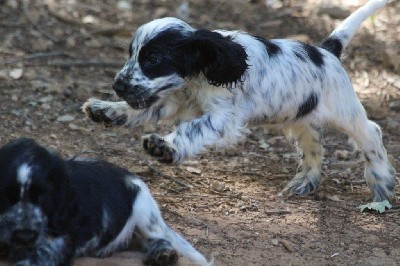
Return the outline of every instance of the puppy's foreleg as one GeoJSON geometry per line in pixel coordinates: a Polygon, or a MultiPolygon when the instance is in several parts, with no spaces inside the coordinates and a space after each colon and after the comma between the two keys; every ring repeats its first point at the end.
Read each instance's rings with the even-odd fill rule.
{"type": "Polygon", "coordinates": [[[28,256],[27,258],[19,261],[13,264],[19,266],[38,265],[42,266],[67,265],[71,265],[73,256],[72,247],[71,249],[70,243],[66,237],[56,237],[58,238],[47,239],[43,239],[28,256]]]}
{"type": "Polygon", "coordinates": [[[160,161],[167,163],[178,163],[203,151],[207,145],[221,145],[234,142],[237,140],[240,134],[240,126],[236,125],[235,119],[226,114],[206,114],[201,117],[188,122],[182,123],[178,125],[175,131],[163,137],[156,134],[151,134],[143,137],[143,146],[147,153],[155,157],[158,157],[160,161]]]}
{"type": "Polygon", "coordinates": [[[93,98],[90,98],[90,99],[86,101],[82,107],[82,111],[91,119],[95,122],[102,123],[108,126],[119,125],[126,124],[130,111],[131,112],[128,104],[125,101],[117,102],[104,101],[93,98]]]}
{"type": "Polygon", "coordinates": [[[103,123],[107,126],[126,125],[133,126],[133,127],[150,123],[155,123],[164,118],[169,117],[175,114],[177,110],[177,106],[172,103],[159,103],[147,109],[139,110],[132,109],[125,101],[116,102],[104,101],[92,98],[91,97],[82,107],[82,111],[91,119],[95,122],[103,123]]]}

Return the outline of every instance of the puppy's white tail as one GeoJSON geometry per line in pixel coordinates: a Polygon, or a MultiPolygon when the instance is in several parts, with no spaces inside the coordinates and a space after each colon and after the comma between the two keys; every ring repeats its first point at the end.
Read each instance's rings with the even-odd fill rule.
{"type": "Polygon", "coordinates": [[[181,236],[169,227],[167,226],[166,225],[167,229],[166,239],[170,241],[171,242],[173,247],[182,255],[190,260],[197,265],[202,266],[211,266],[213,265],[213,261],[212,259],[209,263],[203,255],[199,252],[188,242],[181,236]]]}
{"type": "Polygon", "coordinates": [[[335,55],[339,58],[343,50],[348,44],[360,26],[363,21],[370,16],[377,10],[381,8],[391,0],[370,0],[363,6],[358,9],[342,22],[321,45],[321,47],[329,51],[335,55]]]}

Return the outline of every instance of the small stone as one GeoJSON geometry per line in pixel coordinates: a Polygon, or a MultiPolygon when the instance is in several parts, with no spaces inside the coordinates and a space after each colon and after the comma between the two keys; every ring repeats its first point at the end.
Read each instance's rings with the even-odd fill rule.
{"type": "Polygon", "coordinates": [[[270,146],[271,145],[266,142],[264,141],[266,140],[260,140],[259,143],[259,147],[263,149],[268,150],[270,146]]]}
{"type": "Polygon", "coordinates": [[[97,20],[96,19],[96,18],[91,15],[86,15],[88,16],[83,17],[82,22],[85,24],[95,24],[97,20]]]}
{"type": "Polygon", "coordinates": [[[7,6],[13,9],[17,9],[19,5],[18,2],[20,1],[14,0],[8,0],[6,3],[7,6]]]}
{"type": "Polygon", "coordinates": [[[63,115],[57,118],[56,121],[61,122],[69,122],[75,120],[75,118],[71,115],[70,115],[66,114],[68,115],[63,115]]]}
{"type": "Polygon", "coordinates": [[[125,0],[120,0],[122,1],[118,1],[117,8],[118,6],[118,9],[127,11],[131,11],[132,9],[132,3],[125,0]]]}
{"type": "Polygon", "coordinates": [[[286,173],[284,174],[291,172],[285,167],[283,167],[281,171],[282,173],[286,173]]]}
{"type": "Polygon", "coordinates": [[[279,244],[279,240],[275,239],[272,239],[271,241],[272,245],[277,246],[279,244]]]}
{"type": "Polygon", "coordinates": [[[50,110],[51,108],[51,106],[47,103],[45,103],[41,105],[41,108],[46,110],[50,110]]]}
{"type": "Polygon", "coordinates": [[[54,97],[52,95],[48,95],[48,96],[43,97],[39,99],[39,102],[42,103],[46,103],[52,101],[54,97]]]}
{"type": "Polygon", "coordinates": [[[13,102],[17,102],[18,100],[19,99],[17,95],[13,94],[11,97],[11,99],[13,102]]]}
{"type": "Polygon", "coordinates": [[[217,191],[217,192],[221,192],[224,191],[224,190],[226,186],[224,182],[217,181],[213,181],[211,184],[211,189],[217,191]]]}
{"type": "Polygon", "coordinates": [[[79,126],[76,125],[72,123],[71,122],[68,126],[70,129],[75,130],[79,130],[80,129],[79,126]]]}
{"type": "Polygon", "coordinates": [[[202,172],[202,170],[201,169],[189,166],[189,167],[186,168],[188,172],[196,174],[201,174],[202,172]]]}
{"type": "Polygon", "coordinates": [[[11,78],[16,80],[21,78],[23,74],[23,69],[21,68],[14,68],[16,69],[12,69],[9,73],[9,75],[11,78]]]}

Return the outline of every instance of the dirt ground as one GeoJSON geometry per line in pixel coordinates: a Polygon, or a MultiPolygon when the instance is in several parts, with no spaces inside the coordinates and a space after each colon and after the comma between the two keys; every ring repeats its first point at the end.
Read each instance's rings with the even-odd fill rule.
{"type": "MultiPolygon", "coordinates": [[[[269,38],[294,38],[311,43],[319,43],[350,12],[366,1],[333,1],[337,8],[327,8],[313,0],[303,1],[241,1],[235,0],[197,1],[135,0],[131,1],[69,0],[34,0],[30,1],[0,0],[0,145],[19,136],[28,136],[68,157],[74,155],[102,158],[127,168],[143,177],[159,204],[166,221],[208,257],[214,256],[217,265],[400,265],[400,212],[398,208],[384,214],[361,213],[356,207],[371,200],[366,184],[362,180],[363,167],[360,155],[344,135],[327,129],[325,136],[326,156],[324,162],[326,178],[321,189],[315,196],[286,198],[277,197],[278,193],[295,174],[299,157],[294,146],[283,137],[279,131],[254,128],[248,130],[246,138],[234,147],[218,150],[213,149],[178,166],[163,165],[145,155],[139,145],[142,134],[155,130],[163,134],[170,129],[162,125],[156,128],[108,128],[90,121],[80,112],[80,106],[89,97],[108,99],[114,95],[111,86],[115,74],[127,59],[129,39],[138,26],[152,19],[165,16],[179,16],[196,27],[238,29],[269,38]]],[[[364,23],[349,47],[343,60],[359,96],[372,119],[382,126],[385,145],[395,169],[400,170],[400,1],[395,1],[364,23]]],[[[141,265],[133,251],[126,251],[102,260],[90,258],[79,259],[77,265],[141,265]]],[[[394,205],[399,206],[400,185],[394,205]]]]}

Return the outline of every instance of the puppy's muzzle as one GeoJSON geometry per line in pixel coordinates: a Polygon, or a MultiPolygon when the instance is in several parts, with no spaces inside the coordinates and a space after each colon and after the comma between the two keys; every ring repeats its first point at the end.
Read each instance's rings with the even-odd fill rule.
{"type": "MultiPolygon", "coordinates": [[[[119,97],[124,98],[124,97],[129,91],[129,87],[130,87],[128,83],[123,79],[122,79],[119,78],[114,81],[113,88],[116,93],[119,97]]],[[[133,89],[137,89],[138,86],[134,86],[133,89]]]]}
{"type": "Polygon", "coordinates": [[[150,94],[147,89],[139,85],[131,85],[125,80],[121,78],[118,78],[114,81],[113,88],[117,95],[126,101],[132,108],[137,109],[142,109],[150,107],[152,103],[158,100],[159,96],[150,94]]]}

